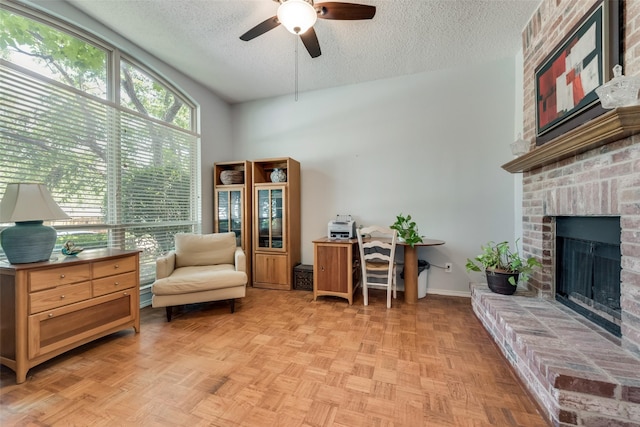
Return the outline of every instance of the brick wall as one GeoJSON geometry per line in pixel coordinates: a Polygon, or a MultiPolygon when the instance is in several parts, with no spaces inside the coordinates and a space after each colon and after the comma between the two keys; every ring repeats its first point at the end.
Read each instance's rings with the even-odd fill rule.
{"type": "MultiPolygon", "coordinates": [[[[640,357],[640,134],[630,137],[523,174],[523,249],[525,253],[534,255],[542,261],[544,268],[530,279],[528,287],[544,298],[553,298],[555,233],[554,217],[560,215],[604,215],[621,217],[621,236],[622,270],[621,274],[622,346],[640,357]]],[[[524,77],[524,137],[533,141],[535,137],[535,69],[581,19],[597,1],[593,0],[544,0],[523,32],[524,77]]],[[[624,4],[624,75],[640,76],[640,0],[627,0],[624,4]]]]}

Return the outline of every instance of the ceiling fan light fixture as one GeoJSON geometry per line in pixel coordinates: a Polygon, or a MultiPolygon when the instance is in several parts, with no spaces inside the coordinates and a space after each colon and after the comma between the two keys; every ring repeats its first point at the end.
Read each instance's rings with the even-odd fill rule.
{"type": "Polygon", "coordinates": [[[294,34],[299,35],[304,33],[315,24],[317,17],[317,13],[312,4],[304,0],[285,0],[279,7],[277,11],[277,17],[281,24],[289,31],[294,34]]]}

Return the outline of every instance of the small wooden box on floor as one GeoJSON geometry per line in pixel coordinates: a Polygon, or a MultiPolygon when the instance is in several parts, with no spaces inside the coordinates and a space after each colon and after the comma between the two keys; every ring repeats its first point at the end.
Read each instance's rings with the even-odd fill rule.
{"type": "Polygon", "coordinates": [[[24,382],[29,369],[64,352],[114,332],[131,327],[138,333],[140,329],[139,304],[139,252],[107,249],[82,252],[78,257],[62,257],[58,260],[27,264],[13,264],[0,263],[0,322],[2,329],[0,340],[0,363],[16,372],[16,384],[24,382]]]}
{"type": "Polygon", "coordinates": [[[313,265],[303,264],[298,264],[294,269],[294,286],[293,286],[295,290],[302,290],[313,291],[313,265]]]}

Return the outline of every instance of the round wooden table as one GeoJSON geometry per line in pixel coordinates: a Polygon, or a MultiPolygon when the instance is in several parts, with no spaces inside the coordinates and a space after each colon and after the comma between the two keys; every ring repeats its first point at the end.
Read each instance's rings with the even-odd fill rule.
{"type": "Polygon", "coordinates": [[[415,304],[418,300],[417,295],[418,269],[417,246],[436,246],[445,244],[445,241],[433,239],[423,239],[423,243],[416,243],[412,246],[403,242],[399,242],[396,244],[404,246],[404,288],[405,302],[409,304],[415,304]]]}

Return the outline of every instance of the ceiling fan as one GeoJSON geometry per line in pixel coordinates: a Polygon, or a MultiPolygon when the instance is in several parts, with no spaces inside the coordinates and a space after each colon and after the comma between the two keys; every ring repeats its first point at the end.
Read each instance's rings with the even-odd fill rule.
{"type": "Polygon", "coordinates": [[[313,0],[273,0],[281,4],[278,8],[277,15],[267,19],[240,36],[240,40],[249,41],[275,28],[281,24],[289,31],[295,35],[299,35],[305,47],[313,59],[321,55],[320,45],[313,26],[318,18],[337,20],[353,20],[372,19],[376,12],[376,6],[338,2],[326,2],[314,4],[313,0]]]}

